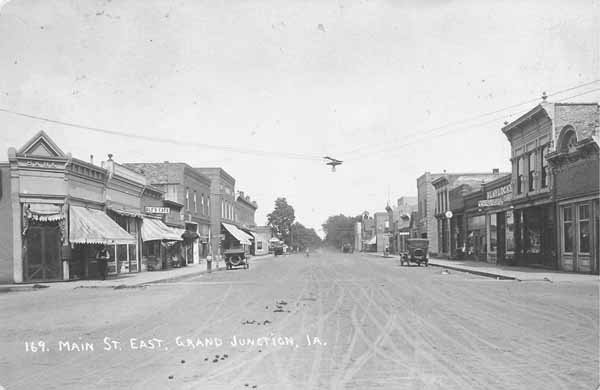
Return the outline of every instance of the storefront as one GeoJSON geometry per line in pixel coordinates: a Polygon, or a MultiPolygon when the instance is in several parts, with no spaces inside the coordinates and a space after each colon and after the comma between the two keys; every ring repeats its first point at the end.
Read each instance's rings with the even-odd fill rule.
{"type": "Polygon", "coordinates": [[[478,207],[485,211],[486,235],[486,261],[493,264],[507,264],[508,260],[514,256],[514,232],[513,213],[511,207],[512,192],[511,177],[509,174],[498,179],[485,184],[484,187],[485,199],[478,201],[478,207]]]}
{"type": "Polygon", "coordinates": [[[465,195],[464,201],[465,208],[464,215],[466,225],[465,232],[465,238],[463,252],[466,259],[478,261],[486,261],[487,257],[487,242],[486,219],[486,214],[484,210],[478,206],[479,201],[483,198],[482,190],[478,190],[465,195]]]}
{"type": "Polygon", "coordinates": [[[222,245],[223,251],[228,250],[226,249],[242,248],[249,251],[250,246],[253,245],[251,241],[252,237],[234,225],[226,223],[221,223],[222,227],[223,240],[222,245]]]}
{"type": "Polygon", "coordinates": [[[69,240],[72,250],[69,265],[70,279],[79,279],[96,278],[100,276],[99,265],[96,255],[103,245],[107,248],[110,255],[108,262],[108,274],[116,274],[120,265],[118,259],[127,259],[130,251],[135,252],[137,245],[137,240],[109,217],[104,211],[87,207],[71,205],[69,209],[69,240]]]}
{"type": "Polygon", "coordinates": [[[562,270],[575,272],[599,274],[600,264],[600,167],[599,148],[597,140],[590,138],[578,141],[574,132],[567,128],[562,133],[558,143],[558,150],[548,156],[554,179],[556,199],[558,255],[558,267],[562,270]]]}
{"type": "Polygon", "coordinates": [[[149,271],[155,270],[166,269],[172,267],[174,258],[178,260],[181,247],[180,243],[183,241],[181,234],[164,224],[160,219],[145,216],[142,221],[141,233],[142,241],[142,260],[149,271]]]}
{"type": "Polygon", "coordinates": [[[66,252],[63,248],[66,238],[66,215],[63,204],[40,203],[25,203],[23,207],[22,233],[23,237],[23,264],[24,282],[61,280],[66,277],[62,259],[66,252]]]}
{"type": "Polygon", "coordinates": [[[139,254],[140,248],[139,232],[141,228],[142,214],[136,210],[113,206],[108,208],[107,214],[125,231],[135,238],[135,244],[130,244],[117,246],[116,251],[116,273],[140,272],[141,268],[140,264],[141,262],[139,254]]]}

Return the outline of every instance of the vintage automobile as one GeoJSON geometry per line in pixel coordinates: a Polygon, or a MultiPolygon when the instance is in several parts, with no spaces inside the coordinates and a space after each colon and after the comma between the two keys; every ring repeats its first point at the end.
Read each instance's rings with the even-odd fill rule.
{"type": "Polygon", "coordinates": [[[416,263],[420,266],[422,262],[428,267],[428,247],[429,243],[428,239],[414,238],[408,238],[407,241],[407,252],[404,252],[401,256],[401,265],[410,265],[410,263],[416,263]]]}
{"type": "Polygon", "coordinates": [[[248,270],[249,266],[249,253],[242,247],[234,248],[226,249],[223,253],[225,260],[227,270],[232,269],[235,267],[242,267],[248,270]]]}
{"type": "Polygon", "coordinates": [[[353,253],[353,246],[349,243],[344,243],[342,246],[342,252],[345,253],[353,253]]]}

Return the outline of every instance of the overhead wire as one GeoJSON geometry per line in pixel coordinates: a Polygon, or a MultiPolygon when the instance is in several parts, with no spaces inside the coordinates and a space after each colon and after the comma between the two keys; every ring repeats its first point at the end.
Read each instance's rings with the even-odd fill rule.
{"type": "MultiPolygon", "coordinates": [[[[383,153],[389,150],[400,149],[404,147],[412,145],[425,139],[425,138],[429,138],[434,131],[426,131],[419,133],[422,135],[428,135],[428,137],[422,137],[400,144],[386,144],[380,143],[380,148],[372,151],[367,154],[364,152],[356,157],[350,157],[345,159],[344,161],[348,162],[360,160],[372,156],[376,156],[381,157],[381,155],[376,153],[383,153]]],[[[531,110],[529,109],[525,109],[498,117],[495,117],[490,120],[475,123],[467,126],[463,126],[449,129],[447,131],[435,134],[437,137],[449,134],[453,132],[466,130],[498,121],[499,120],[516,116],[521,115],[531,110]]],[[[586,95],[595,92],[600,91],[600,88],[593,89],[557,100],[555,102],[563,102],[570,99],[586,95]]],[[[446,127],[439,127],[435,128],[435,132],[446,127]]]]}
{"type": "MultiPolygon", "coordinates": [[[[446,128],[470,122],[476,119],[482,118],[513,109],[514,108],[533,103],[538,102],[540,97],[514,104],[495,110],[476,115],[466,118],[454,121],[438,126],[422,131],[417,131],[401,135],[404,137],[423,134],[427,134],[446,128]]],[[[559,95],[573,90],[582,88],[600,82],[600,79],[596,79],[591,81],[567,88],[547,94],[548,97],[559,95]]],[[[373,148],[376,148],[382,145],[381,140],[380,142],[364,145],[347,152],[342,152],[341,155],[346,154],[353,154],[358,152],[363,153],[373,148]]],[[[396,140],[391,142],[399,142],[397,138],[396,140]]],[[[384,144],[390,145],[389,141],[384,144]]]]}
{"type": "Polygon", "coordinates": [[[85,130],[98,133],[143,140],[154,142],[165,143],[186,146],[192,146],[207,149],[262,156],[269,156],[294,159],[309,160],[321,160],[322,156],[295,153],[271,151],[237,147],[222,145],[217,145],[201,143],[192,141],[181,141],[170,138],[164,138],[138,134],[92,126],[84,125],[66,121],[58,120],[38,115],[29,114],[0,107],[0,112],[2,112],[54,124],[85,130]]]}

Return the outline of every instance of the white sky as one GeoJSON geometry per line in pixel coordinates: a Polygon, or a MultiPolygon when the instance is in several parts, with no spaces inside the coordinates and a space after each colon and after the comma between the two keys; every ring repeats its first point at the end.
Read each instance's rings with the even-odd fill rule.
{"type": "MultiPolygon", "coordinates": [[[[8,146],[19,147],[38,130],[45,129],[61,148],[84,160],[94,153],[97,162],[111,152],[119,162],[182,161],[194,166],[221,166],[236,178],[236,187],[258,201],[257,223],[264,223],[278,195],[287,197],[301,223],[316,228],[331,214],[383,211],[389,195],[392,202],[401,195],[416,195],[416,178],[426,171],[491,171],[493,167],[509,170],[509,144],[499,129],[510,114],[533,108],[536,102],[451,128],[421,134],[432,128],[518,103],[600,78],[600,1],[444,1],[283,1],[279,0],[247,1],[0,1],[0,108],[86,125],[183,141],[340,158],[346,162],[333,174],[322,162],[232,153],[190,146],[169,145],[93,133],[0,112],[0,160],[5,161],[8,146]],[[359,155],[347,152],[369,145],[376,145],[359,155]]],[[[600,87],[598,83],[548,99],[555,100],[600,87]]],[[[598,91],[570,101],[599,101],[598,91]]]]}

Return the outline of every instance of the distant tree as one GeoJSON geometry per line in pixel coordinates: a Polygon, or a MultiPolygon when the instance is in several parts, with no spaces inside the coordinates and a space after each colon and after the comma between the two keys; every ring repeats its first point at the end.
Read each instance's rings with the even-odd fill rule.
{"type": "Polygon", "coordinates": [[[295,219],[295,213],[293,207],[287,203],[286,197],[278,197],[275,202],[275,207],[273,211],[267,215],[268,222],[268,226],[270,226],[274,234],[288,245],[290,245],[290,229],[295,219]]]}
{"type": "Polygon", "coordinates": [[[355,235],[354,230],[356,219],[355,217],[349,217],[342,214],[334,216],[330,216],[322,226],[325,233],[325,244],[339,249],[345,243],[354,244],[354,239],[355,235]]]}
{"type": "Polygon", "coordinates": [[[291,231],[291,237],[292,245],[300,250],[308,248],[312,249],[320,247],[322,240],[317,234],[315,230],[311,228],[307,228],[299,222],[295,222],[292,226],[291,231]]]}

